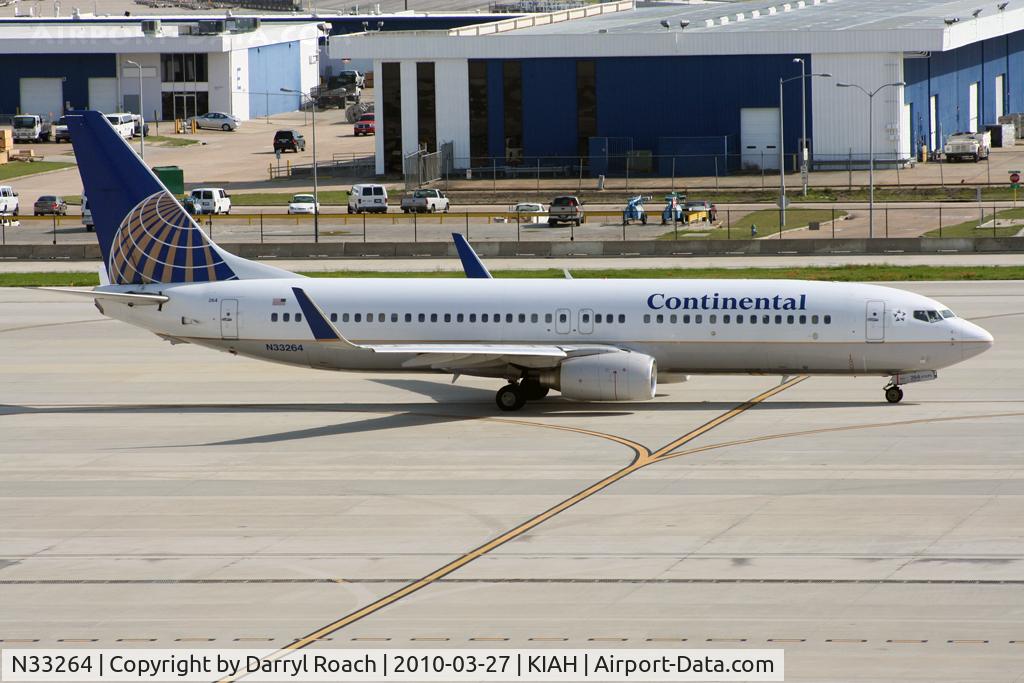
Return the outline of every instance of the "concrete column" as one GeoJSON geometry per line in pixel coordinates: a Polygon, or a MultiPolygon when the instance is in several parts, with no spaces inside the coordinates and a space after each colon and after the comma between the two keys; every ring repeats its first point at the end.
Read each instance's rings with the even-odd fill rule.
{"type": "Polygon", "coordinates": [[[450,141],[454,143],[454,161],[456,168],[468,168],[470,153],[470,123],[469,98],[468,59],[446,59],[435,61],[435,77],[437,116],[437,139],[439,144],[450,141]]]}
{"type": "Polygon", "coordinates": [[[403,156],[416,152],[419,147],[419,126],[416,69],[416,61],[406,60],[400,63],[401,84],[402,124],[402,138],[403,156]]]}

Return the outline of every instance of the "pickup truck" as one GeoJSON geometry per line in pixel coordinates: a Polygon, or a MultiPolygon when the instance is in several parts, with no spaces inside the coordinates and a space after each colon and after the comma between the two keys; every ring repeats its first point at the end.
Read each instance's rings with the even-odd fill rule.
{"type": "Polygon", "coordinates": [[[71,141],[66,118],[62,116],[51,128],[54,142],[69,142],[71,141]]]}
{"type": "Polygon", "coordinates": [[[31,115],[17,115],[12,118],[13,135],[13,139],[15,143],[38,142],[43,142],[48,140],[50,136],[50,123],[39,116],[31,115]]]}
{"type": "Polygon", "coordinates": [[[960,132],[949,135],[943,148],[943,154],[948,161],[968,159],[975,162],[981,159],[988,159],[991,146],[991,134],[987,132],[983,133],[960,132]]]}
{"type": "Polygon", "coordinates": [[[10,185],[2,185],[0,188],[0,214],[16,216],[19,214],[19,199],[18,194],[10,185]]]}
{"type": "Polygon", "coordinates": [[[576,196],[559,196],[554,198],[549,206],[548,213],[548,226],[555,226],[561,223],[573,223],[577,226],[581,225],[584,219],[584,211],[582,207],[582,203],[576,196]]]}
{"type": "Polygon", "coordinates": [[[414,191],[412,196],[403,198],[401,202],[401,208],[404,213],[423,213],[448,212],[450,208],[450,204],[449,200],[443,192],[435,189],[421,189],[414,191]]]}

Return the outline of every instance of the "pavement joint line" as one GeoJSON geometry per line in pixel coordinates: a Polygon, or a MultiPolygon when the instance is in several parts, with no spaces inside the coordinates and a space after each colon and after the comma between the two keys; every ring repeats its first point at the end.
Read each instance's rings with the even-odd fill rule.
{"type": "Polygon", "coordinates": [[[175,642],[212,642],[216,640],[215,638],[203,637],[181,637],[175,639],[175,642]]]}
{"type": "Polygon", "coordinates": [[[71,643],[87,643],[96,642],[99,640],[95,638],[61,638],[56,642],[71,643]]]}
{"type": "Polygon", "coordinates": [[[747,642],[748,638],[707,638],[705,642],[721,642],[740,643],[747,642]]]}
{"type": "MultiPolygon", "coordinates": [[[[743,402],[672,441],[654,452],[641,444],[622,437],[593,431],[521,420],[494,420],[536,427],[540,426],[591,435],[620,443],[633,450],[633,458],[629,463],[573,495],[439,568],[418,580],[403,587],[328,624],[282,648],[265,658],[272,661],[282,658],[291,652],[308,646],[323,636],[329,635],[386,607],[450,574],[495,549],[517,538],[551,518],[587,499],[636,471],[659,461],[663,456],[776,395],[808,379],[808,375],[798,375],[743,402]]],[[[226,683],[243,678],[245,674],[225,677],[219,683],[226,683]]]]}
{"type": "Polygon", "coordinates": [[[568,641],[568,638],[562,637],[531,637],[527,640],[531,641],[544,642],[563,642],[568,641]]]}
{"type": "Polygon", "coordinates": [[[982,639],[953,639],[946,642],[953,644],[988,644],[990,640],[982,639]]]}
{"type": "Polygon", "coordinates": [[[386,642],[392,639],[389,637],[354,637],[350,639],[352,641],[379,642],[386,642]]]}
{"type": "Polygon", "coordinates": [[[868,642],[866,639],[840,638],[836,638],[834,639],[826,639],[825,643],[826,642],[830,643],[847,644],[860,644],[868,642]]]}
{"type": "Polygon", "coordinates": [[[491,642],[505,642],[511,640],[506,637],[470,637],[469,639],[470,641],[491,642]]]}
{"type": "Polygon", "coordinates": [[[807,639],[803,638],[768,638],[765,642],[782,643],[801,643],[806,642],[807,639]]]}
{"type": "Polygon", "coordinates": [[[445,642],[451,639],[448,637],[411,637],[409,641],[424,642],[445,642]]]}
{"type": "Polygon", "coordinates": [[[923,644],[929,642],[925,639],[886,639],[886,643],[903,644],[923,644]]]}
{"type": "Polygon", "coordinates": [[[155,642],[158,640],[155,638],[117,638],[115,642],[155,642]]]}
{"type": "Polygon", "coordinates": [[[591,642],[625,642],[629,640],[628,638],[620,637],[589,637],[587,640],[591,642]]]}

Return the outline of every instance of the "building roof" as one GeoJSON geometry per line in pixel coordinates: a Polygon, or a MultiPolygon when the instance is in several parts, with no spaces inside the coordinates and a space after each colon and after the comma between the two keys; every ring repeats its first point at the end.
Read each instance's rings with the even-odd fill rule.
{"type": "Polygon", "coordinates": [[[844,31],[945,30],[945,19],[956,17],[962,22],[973,21],[972,12],[981,7],[980,19],[1002,19],[1006,14],[1018,15],[1024,11],[1020,6],[1011,10],[1012,3],[1003,11],[998,11],[996,0],[955,0],[944,2],[930,2],[918,0],[795,0],[748,0],[740,2],[642,7],[630,11],[605,14],[572,21],[528,28],[517,31],[521,35],[530,35],[610,33],[658,33],[666,30],[660,23],[663,19],[669,22],[671,30],[679,30],[679,21],[690,21],[685,32],[746,33],[773,31],[844,31]]]}
{"type": "Polygon", "coordinates": [[[444,32],[387,32],[375,35],[365,34],[331,39],[332,56],[389,59],[569,57],[853,53],[890,53],[943,51],[1024,29],[1024,1],[1012,0],[1003,11],[997,9],[998,0],[950,0],[942,3],[923,0],[747,0],[739,2],[634,7],[630,1],[588,7],[588,17],[567,20],[530,15],[492,27],[485,24],[444,32]],[[981,12],[976,19],[972,13],[980,7],[981,12]],[[689,22],[683,30],[680,21],[689,22]]]}

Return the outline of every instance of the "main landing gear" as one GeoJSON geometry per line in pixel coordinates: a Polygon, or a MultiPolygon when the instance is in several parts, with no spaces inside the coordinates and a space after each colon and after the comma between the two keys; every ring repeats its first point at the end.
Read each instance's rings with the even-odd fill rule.
{"type": "Polygon", "coordinates": [[[513,382],[501,388],[496,395],[496,405],[503,411],[515,411],[520,409],[529,401],[540,400],[547,396],[550,389],[537,381],[527,379],[517,383],[513,382]]]}

